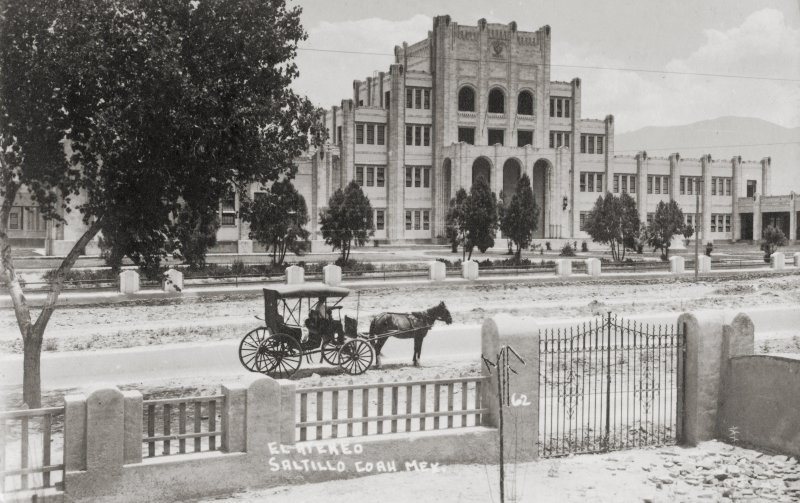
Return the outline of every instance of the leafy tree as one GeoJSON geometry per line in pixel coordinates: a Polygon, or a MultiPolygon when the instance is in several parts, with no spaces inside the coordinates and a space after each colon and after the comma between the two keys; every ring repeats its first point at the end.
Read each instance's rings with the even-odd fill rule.
{"type": "Polygon", "coordinates": [[[205,267],[205,260],[208,249],[216,245],[216,234],[220,225],[217,207],[194,208],[184,203],[178,213],[173,233],[175,237],[173,244],[174,249],[173,256],[182,260],[194,271],[205,267]]]}
{"type": "Polygon", "coordinates": [[[327,209],[320,213],[321,231],[326,243],[332,246],[334,250],[341,250],[341,259],[345,265],[348,261],[351,248],[353,241],[358,246],[364,246],[370,236],[374,235],[373,220],[373,211],[369,200],[357,182],[351,181],[344,190],[340,188],[336,190],[329,200],[327,209]]]}
{"type": "Polygon", "coordinates": [[[678,204],[673,199],[668,202],[660,201],[657,206],[652,221],[647,228],[647,243],[656,250],[660,250],[664,260],[669,259],[669,250],[673,237],[677,235],[684,235],[687,230],[684,215],[678,204]]]}
{"type": "Polygon", "coordinates": [[[494,237],[498,227],[497,204],[496,195],[490,191],[487,181],[480,175],[473,184],[465,204],[465,250],[468,254],[468,259],[471,259],[472,251],[476,247],[483,253],[494,245],[494,237]]]}
{"type": "Polygon", "coordinates": [[[253,201],[245,202],[242,207],[242,217],[250,222],[250,238],[272,249],[272,263],[277,266],[283,263],[287,250],[295,254],[300,254],[302,243],[308,239],[310,233],[303,227],[308,223],[309,217],[305,200],[288,178],[274,183],[266,193],[257,193],[253,201]]]}
{"type": "Polygon", "coordinates": [[[252,183],[267,183],[295,170],[292,161],[313,142],[324,140],[320,111],[289,88],[299,71],[293,61],[298,43],[307,37],[300,24],[300,8],[287,9],[283,0],[253,2],[145,0],[88,0],[81,2],[52,2],[45,0],[4,0],[0,7],[0,198],[0,269],[14,306],[24,348],[23,401],[30,407],[41,406],[39,361],[44,331],[54,311],[64,280],[83,249],[101,230],[119,253],[135,256],[148,265],[170,250],[177,230],[175,223],[184,204],[201,212],[218,205],[221,196],[232,184],[240,189],[252,183]],[[50,292],[37,318],[33,319],[15,271],[7,229],[10,207],[23,186],[46,218],[63,224],[62,213],[78,211],[87,227],[54,274],[50,292]]]}
{"type": "Polygon", "coordinates": [[[635,248],[636,239],[640,230],[640,221],[634,200],[625,192],[619,197],[607,192],[604,196],[599,196],[592,210],[587,216],[585,223],[585,229],[595,242],[609,245],[613,260],[619,262],[624,260],[626,249],[635,248]]]}
{"type": "Polygon", "coordinates": [[[781,229],[773,225],[769,225],[763,231],[761,243],[761,249],[764,253],[764,258],[765,262],[770,262],[771,258],[771,255],[777,251],[778,247],[788,245],[788,240],[781,229]]]}
{"type": "Polygon", "coordinates": [[[524,173],[517,183],[516,193],[512,197],[510,202],[502,217],[500,225],[501,230],[516,246],[515,257],[518,261],[521,256],[521,250],[529,245],[537,228],[540,210],[536,203],[529,177],[524,173]]]}
{"type": "Polygon", "coordinates": [[[456,253],[459,245],[464,244],[465,228],[465,203],[468,196],[467,192],[462,187],[456,192],[456,196],[450,200],[448,211],[446,217],[446,236],[451,246],[451,252],[456,253]]]}

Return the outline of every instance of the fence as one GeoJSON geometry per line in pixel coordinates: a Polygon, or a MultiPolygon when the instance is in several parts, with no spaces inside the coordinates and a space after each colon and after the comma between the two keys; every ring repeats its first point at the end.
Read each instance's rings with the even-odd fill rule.
{"type": "Polygon", "coordinates": [[[152,457],[187,453],[187,440],[189,440],[189,452],[216,451],[222,446],[216,439],[222,435],[221,424],[221,412],[224,405],[224,395],[203,397],[190,397],[147,400],[143,401],[143,406],[146,411],[146,421],[143,421],[145,428],[143,440],[143,456],[152,457]],[[173,442],[177,442],[177,451],[172,450],[173,442]],[[157,435],[157,426],[160,422],[161,432],[157,435]],[[187,432],[187,424],[191,430],[187,432]],[[160,444],[161,450],[156,449],[160,444]]]}
{"type": "Polygon", "coordinates": [[[0,493],[12,493],[17,491],[36,490],[62,486],[64,465],[63,460],[63,435],[64,407],[45,408],[13,411],[0,413],[0,493]]]}
{"type": "Polygon", "coordinates": [[[484,376],[453,379],[440,379],[402,383],[385,383],[323,387],[297,390],[297,408],[296,439],[300,441],[361,436],[376,434],[445,429],[481,425],[480,416],[488,411],[481,403],[481,387],[488,380],[484,376]]]}

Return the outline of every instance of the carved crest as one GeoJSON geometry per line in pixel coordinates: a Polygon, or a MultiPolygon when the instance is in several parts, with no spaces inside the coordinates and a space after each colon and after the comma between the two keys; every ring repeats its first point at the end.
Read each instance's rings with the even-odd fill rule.
{"type": "Polygon", "coordinates": [[[505,44],[501,41],[497,40],[496,41],[492,41],[491,46],[492,52],[492,56],[498,58],[503,57],[504,55],[505,44]]]}

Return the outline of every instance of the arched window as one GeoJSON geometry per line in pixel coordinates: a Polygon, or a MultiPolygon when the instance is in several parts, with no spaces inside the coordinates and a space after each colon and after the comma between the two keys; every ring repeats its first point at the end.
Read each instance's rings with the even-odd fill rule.
{"type": "Polygon", "coordinates": [[[503,91],[499,89],[495,88],[489,92],[488,101],[488,113],[498,113],[500,114],[505,113],[505,97],[503,91]]]}
{"type": "Polygon", "coordinates": [[[458,111],[464,111],[475,112],[475,95],[473,90],[469,87],[464,86],[459,90],[458,99],[458,111]]]}
{"type": "Polygon", "coordinates": [[[530,91],[523,91],[519,93],[518,100],[518,106],[517,113],[521,115],[533,115],[533,97],[530,91]]]}

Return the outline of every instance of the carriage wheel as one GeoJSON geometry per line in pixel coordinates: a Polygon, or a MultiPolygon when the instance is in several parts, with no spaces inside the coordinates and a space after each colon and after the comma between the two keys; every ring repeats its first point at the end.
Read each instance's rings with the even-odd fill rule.
{"type": "Polygon", "coordinates": [[[347,373],[351,375],[359,375],[365,372],[371,366],[374,359],[374,350],[371,343],[361,339],[355,339],[347,342],[343,345],[339,351],[339,366],[347,373]]]}
{"type": "Polygon", "coordinates": [[[296,339],[284,334],[278,334],[268,338],[260,346],[256,363],[257,371],[268,375],[275,378],[288,378],[296,372],[300,365],[302,358],[303,352],[299,343],[296,339]]]}
{"type": "Polygon", "coordinates": [[[341,346],[339,346],[332,342],[325,342],[322,344],[321,351],[322,357],[324,361],[331,365],[339,365],[339,351],[341,346]]]}
{"type": "Polygon", "coordinates": [[[258,372],[257,363],[259,347],[269,336],[269,330],[265,327],[259,327],[246,334],[241,341],[239,348],[239,355],[240,361],[245,368],[252,372],[258,372]]]}

